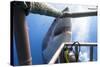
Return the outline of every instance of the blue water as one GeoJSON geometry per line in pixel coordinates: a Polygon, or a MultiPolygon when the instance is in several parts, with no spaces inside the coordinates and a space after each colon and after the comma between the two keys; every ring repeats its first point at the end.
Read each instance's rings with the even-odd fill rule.
{"type": "Polygon", "coordinates": [[[97,17],[95,15],[93,18],[92,16],[90,20],[89,23],[90,21],[89,33],[89,37],[88,41],[91,42],[97,42],[97,17]]]}
{"type": "Polygon", "coordinates": [[[74,19],[79,21],[77,22],[76,20],[76,23],[73,19],[72,24],[72,41],[76,41],[79,40],[77,41],[88,42],[97,42],[97,17],[95,16],[91,16],[93,17],[84,17],[79,19],[79,18],[74,19]],[[80,23],[80,24],[79,25],[79,23],[80,23]]]}
{"type": "MultiPolygon", "coordinates": [[[[50,26],[55,18],[46,16],[41,16],[37,14],[31,14],[31,13],[26,17],[26,21],[29,34],[30,45],[31,49],[32,63],[35,64],[42,64],[43,62],[41,52],[42,54],[42,42],[45,35],[50,27],[50,26]]],[[[89,33],[85,35],[88,35],[89,38],[85,40],[88,42],[97,42],[97,27],[96,29],[97,25],[97,22],[96,24],[97,20],[97,17],[91,17],[92,20],[88,22],[91,22],[89,23],[90,25],[89,29],[89,33]]],[[[13,46],[14,50],[14,64],[17,65],[18,65],[18,60],[16,51],[15,42],[14,43],[14,48],[13,46]]],[[[73,33],[72,37],[73,35],[73,41],[74,39],[74,38],[78,36],[74,31],[73,33]]],[[[97,52],[96,47],[94,51],[97,52]]],[[[96,58],[96,55],[93,57],[96,58]]],[[[77,30],[76,31],[77,33],[77,30]]]]}

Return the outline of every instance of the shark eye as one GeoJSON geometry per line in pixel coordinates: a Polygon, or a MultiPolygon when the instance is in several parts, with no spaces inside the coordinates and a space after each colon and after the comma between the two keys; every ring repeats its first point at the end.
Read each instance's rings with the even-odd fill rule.
{"type": "Polygon", "coordinates": [[[70,27],[60,27],[62,28],[57,28],[54,33],[54,36],[60,35],[62,33],[66,31],[69,31],[70,29],[70,27]]]}
{"type": "Polygon", "coordinates": [[[54,33],[54,36],[60,35],[62,33],[67,29],[64,27],[60,27],[62,28],[57,28],[54,33]]]}
{"type": "Polygon", "coordinates": [[[54,36],[60,35],[63,31],[63,29],[59,29],[54,32],[54,36]]]}

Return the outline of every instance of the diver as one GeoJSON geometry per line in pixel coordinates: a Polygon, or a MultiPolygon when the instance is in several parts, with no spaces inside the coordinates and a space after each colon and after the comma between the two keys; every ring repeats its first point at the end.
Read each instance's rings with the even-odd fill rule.
{"type": "Polygon", "coordinates": [[[75,42],[69,46],[66,46],[65,44],[64,51],[64,56],[66,63],[73,62],[79,62],[80,60],[79,59],[80,47],[80,43],[77,41],[75,42]],[[73,50],[73,45],[75,48],[73,50]]]}

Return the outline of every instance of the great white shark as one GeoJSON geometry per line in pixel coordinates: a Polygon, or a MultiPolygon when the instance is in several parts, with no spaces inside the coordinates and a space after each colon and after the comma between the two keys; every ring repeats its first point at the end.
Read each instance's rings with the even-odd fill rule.
{"type": "MultiPolygon", "coordinates": [[[[51,25],[45,37],[44,38],[42,46],[42,52],[43,50],[42,56],[43,54],[43,59],[44,63],[48,63],[59,47],[63,42],[70,42],[71,40],[71,19],[67,17],[68,18],[64,17],[66,18],[56,18],[51,25]]],[[[68,12],[68,8],[67,8],[62,11],[63,12],[68,12]]]]}

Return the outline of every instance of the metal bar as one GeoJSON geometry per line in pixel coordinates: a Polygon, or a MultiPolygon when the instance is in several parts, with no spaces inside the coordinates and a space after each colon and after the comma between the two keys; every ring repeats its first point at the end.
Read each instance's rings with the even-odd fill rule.
{"type": "Polygon", "coordinates": [[[17,52],[19,63],[19,65],[31,65],[32,63],[32,61],[30,49],[29,38],[27,28],[25,22],[25,14],[24,10],[14,5],[15,2],[12,2],[11,4],[13,12],[12,11],[13,15],[13,24],[14,34],[12,35],[15,35],[15,41],[16,45],[15,43],[17,52]]]}
{"type": "Polygon", "coordinates": [[[74,13],[66,13],[61,17],[69,17],[73,18],[82,17],[93,16],[97,16],[97,11],[93,12],[86,12],[74,13]]]}
{"type": "Polygon", "coordinates": [[[54,64],[59,56],[65,44],[63,42],[61,45],[53,56],[49,63],[47,64],[54,64]]]}
{"type": "MultiPolygon", "coordinates": [[[[48,64],[54,64],[59,56],[61,52],[62,51],[64,46],[66,45],[73,44],[72,42],[64,42],[66,43],[62,43],[61,45],[55,53],[52,58],[48,64]]],[[[80,45],[76,44],[79,46],[97,46],[97,43],[90,43],[86,42],[82,43],[84,42],[80,42],[79,41],[80,45]]],[[[92,50],[92,49],[91,48],[91,50],[92,50]]],[[[91,56],[91,58],[92,58],[92,57],[91,56]]]]}
{"type": "MultiPolygon", "coordinates": [[[[80,45],[77,44],[77,46],[97,46],[97,43],[93,43],[85,42],[80,42],[79,41],[80,45]]],[[[73,42],[69,42],[71,43],[66,43],[65,42],[66,46],[70,44],[73,44],[73,42]]]]}
{"type": "Polygon", "coordinates": [[[78,62],[78,56],[79,58],[78,51],[78,46],[75,46],[75,50],[76,62],[78,62]]]}
{"type": "Polygon", "coordinates": [[[90,61],[93,61],[93,46],[90,46],[90,61]]]}

